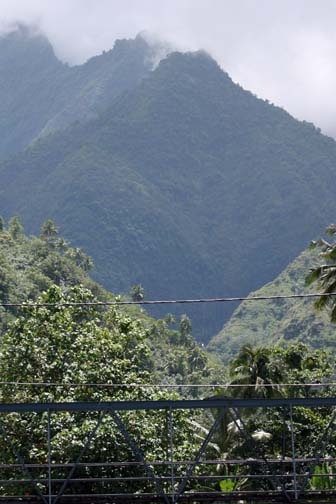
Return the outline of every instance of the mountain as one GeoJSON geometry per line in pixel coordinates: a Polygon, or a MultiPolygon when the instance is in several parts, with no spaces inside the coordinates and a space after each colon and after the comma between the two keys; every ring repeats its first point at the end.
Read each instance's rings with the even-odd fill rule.
{"type": "Polygon", "coordinates": [[[272,281],[249,295],[247,300],[242,302],[235,310],[230,319],[216,336],[212,338],[208,345],[208,350],[220,358],[224,363],[228,363],[243,345],[260,346],[268,346],[304,343],[316,349],[330,350],[334,353],[336,349],[335,330],[335,325],[330,322],[328,312],[316,311],[313,306],[315,298],[302,298],[263,300],[252,300],[257,297],[288,296],[316,293],[316,285],[308,287],[305,283],[305,279],[311,268],[318,265],[318,258],[315,252],[308,249],[303,252],[293,261],[272,281]]]}
{"type": "MultiPolygon", "coordinates": [[[[1,214],[6,218],[19,213],[28,232],[36,233],[46,216],[54,219],[67,239],[86,250],[94,258],[96,278],[114,292],[129,291],[131,284],[142,283],[149,298],[196,298],[246,295],[275,277],[335,216],[334,208],[336,152],[336,141],[322,135],[313,125],[295,120],[283,110],[259,99],[233,82],[210,56],[201,51],[194,53],[171,53],[135,85],[113,97],[94,119],[71,123],[66,130],[40,137],[25,150],[0,165],[1,187],[1,214]]],[[[204,341],[220,330],[233,308],[227,304],[213,304],[188,310],[193,320],[194,332],[200,340],[204,341]]],[[[125,57],[140,42],[126,42],[125,57]]],[[[103,55],[96,59],[96,66],[105,65],[103,55]]]]}
{"type": "Polygon", "coordinates": [[[91,59],[82,65],[70,67],[57,59],[50,43],[42,34],[20,25],[18,29],[0,38],[0,158],[4,159],[24,148],[41,135],[46,135],[65,128],[76,121],[83,121],[94,118],[112,102],[114,98],[125,91],[134,87],[150,72],[156,62],[157,54],[165,49],[158,45],[149,45],[140,34],[135,40],[117,40],[113,49],[91,59]]]}

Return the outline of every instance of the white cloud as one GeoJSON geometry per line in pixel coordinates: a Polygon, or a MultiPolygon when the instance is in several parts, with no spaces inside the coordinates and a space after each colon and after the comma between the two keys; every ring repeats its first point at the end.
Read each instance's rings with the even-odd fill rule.
{"type": "Polygon", "coordinates": [[[333,59],[336,49],[336,2],[332,0],[233,0],[56,0],[0,0],[0,27],[16,20],[39,25],[52,42],[58,57],[71,63],[79,63],[105,49],[111,48],[116,38],[133,37],[142,30],[148,30],[171,42],[181,49],[195,49],[203,48],[210,52],[233,79],[260,96],[282,106],[299,118],[312,121],[326,131],[336,132],[336,104],[334,97],[336,78],[336,66],[333,59]]]}

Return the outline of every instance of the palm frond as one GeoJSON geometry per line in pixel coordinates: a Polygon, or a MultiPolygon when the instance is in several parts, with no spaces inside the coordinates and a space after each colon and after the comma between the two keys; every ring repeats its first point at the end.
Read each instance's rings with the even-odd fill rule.
{"type": "Polygon", "coordinates": [[[310,285],[316,281],[319,280],[322,274],[323,268],[324,267],[320,266],[316,268],[310,270],[309,274],[306,276],[305,281],[306,285],[310,285]]]}

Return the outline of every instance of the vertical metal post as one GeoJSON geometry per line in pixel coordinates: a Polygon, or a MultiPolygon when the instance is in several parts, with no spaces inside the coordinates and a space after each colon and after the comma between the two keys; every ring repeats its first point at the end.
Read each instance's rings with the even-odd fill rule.
{"type": "Polygon", "coordinates": [[[294,490],[295,500],[299,499],[298,498],[297,476],[296,469],[295,445],[294,432],[293,419],[292,408],[292,404],[290,404],[290,417],[291,433],[291,437],[292,457],[293,479],[294,483],[294,490]]]}
{"type": "Polygon", "coordinates": [[[282,458],[284,461],[286,454],[286,412],[287,412],[286,408],[283,408],[283,416],[282,435],[282,458]]]}
{"type": "Polygon", "coordinates": [[[175,496],[174,487],[175,483],[174,466],[174,456],[173,435],[173,416],[172,409],[170,406],[169,411],[169,435],[170,451],[171,473],[171,489],[172,503],[174,504],[175,502],[175,496]]]}
{"type": "Polygon", "coordinates": [[[52,487],[51,466],[51,413],[49,407],[47,411],[48,421],[48,493],[49,491],[48,498],[48,504],[52,504],[52,487]]]}

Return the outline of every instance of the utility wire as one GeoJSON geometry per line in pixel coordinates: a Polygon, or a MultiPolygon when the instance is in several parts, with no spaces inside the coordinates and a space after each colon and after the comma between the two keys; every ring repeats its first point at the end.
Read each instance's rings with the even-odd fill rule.
{"type": "Polygon", "coordinates": [[[164,300],[119,301],[120,300],[108,301],[84,302],[45,303],[22,302],[18,303],[0,303],[0,307],[8,308],[19,307],[19,308],[26,307],[75,307],[115,306],[124,305],[152,305],[175,304],[217,303],[251,301],[267,301],[278,300],[295,299],[312,298],[336,296],[336,292],[331,293],[313,293],[284,295],[258,296],[225,297],[219,298],[184,299],[164,300]]]}
{"type": "Polygon", "coordinates": [[[178,389],[185,388],[200,388],[223,389],[247,387],[252,388],[259,388],[264,387],[268,388],[281,387],[310,387],[319,388],[336,386],[336,382],[310,383],[278,383],[256,384],[233,384],[229,383],[219,384],[161,384],[156,384],[118,383],[114,384],[108,383],[79,383],[43,382],[29,382],[7,381],[0,381],[0,386],[4,385],[25,386],[48,387],[80,387],[113,388],[162,388],[178,389]]]}

